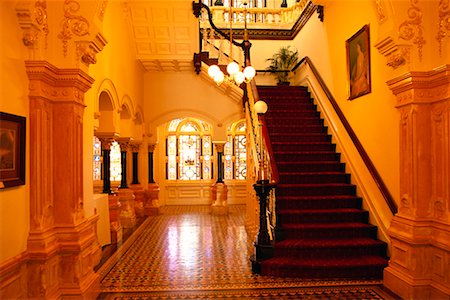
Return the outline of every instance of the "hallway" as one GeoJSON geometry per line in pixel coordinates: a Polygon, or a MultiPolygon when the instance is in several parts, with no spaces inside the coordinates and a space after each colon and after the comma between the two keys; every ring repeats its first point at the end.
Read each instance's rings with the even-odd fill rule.
{"type": "Polygon", "coordinates": [[[298,280],[294,278],[277,278],[252,274],[249,258],[253,250],[245,229],[245,205],[229,206],[229,216],[219,216],[211,215],[209,206],[168,206],[161,208],[161,215],[154,217],[148,217],[142,224],[106,262],[98,269],[101,279],[101,299],[251,299],[393,299],[387,292],[382,290],[381,281],[317,281],[298,280]]]}

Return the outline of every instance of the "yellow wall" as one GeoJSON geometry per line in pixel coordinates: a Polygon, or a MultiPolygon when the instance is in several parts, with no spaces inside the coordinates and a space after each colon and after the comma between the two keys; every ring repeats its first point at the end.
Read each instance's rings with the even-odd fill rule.
{"type": "Polygon", "coordinates": [[[0,39],[1,43],[0,52],[0,111],[22,116],[27,117],[27,129],[26,138],[27,142],[26,157],[26,185],[10,188],[0,190],[0,262],[1,262],[18,254],[26,249],[26,242],[29,226],[29,116],[28,87],[28,79],[25,71],[24,60],[26,56],[25,49],[21,41],[22,33],[19,28],[14,8],[13,2],[0,2],[0,39]]]}
{"type": "Polygon", "coordinates": [[[192,72],[175,72],[149,73],[145,75],[145,82],[144,86],[145,92],[144,111],[148,125],[148,131],[156,137],[156,128],[160,125],[180,116],[191,117],[196,117],[210,123],[213,127],[213,140],[224,140],[226,128],[225,125],[243,118],[243,111],[242,100],[234,99],[227,96],[226,91],[224,92],[212,82],[196,74],[192,68],[192,72]]]}

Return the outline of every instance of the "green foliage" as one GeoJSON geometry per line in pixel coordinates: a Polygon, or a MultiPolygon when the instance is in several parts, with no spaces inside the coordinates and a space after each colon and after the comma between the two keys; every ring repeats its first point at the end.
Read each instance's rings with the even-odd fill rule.
{"type": "Polygon", "coordinates": [[[289,45],[285,47],[281,47],[278,51],[274,53],[272,57],[265,60],[270,62],[270,66],[265,69],[269,71],[272,71],[274,76],[276,76],[278,84],[289,83],[289,73],[292,68],[297,64],[298,60],[298,50],[289,45]]]}

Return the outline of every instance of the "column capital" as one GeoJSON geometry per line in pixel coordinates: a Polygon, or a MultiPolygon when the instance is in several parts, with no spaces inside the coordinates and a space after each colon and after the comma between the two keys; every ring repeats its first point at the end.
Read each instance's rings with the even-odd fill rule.
{"type": "Polygon", "coordinates": [[[155,143],[149,143],[148,146],[148,152],[154,152],[157,144],[155,143]]]}
{"type": "Polygon", "coordinates": [[[111,147],[112,143],[116,140],[112,137],[99,137],[97,136],[99,139],[101,143],[101,149],[104,150],[111,150],[111,147]]]}
{"type": "Polygon", "coordinates": [[[130,145],[131,151],[134,152],[139,152],[141,144],[143,143],[139,142],[131,142],[130,145]]]}
{"type": "Polygon", "coordinates": [[[128,151],[130,149],[132,138],[119,138],[116,140],[119,144],[121,149],[121,152],[128,151]]]}
{"type": "Polygon", "coordinates": [[[213,143],[215,147],[217,152],[219,153],[223,153],[224,151],[224,147],[226,143],[226,141],[213,141],[213,143]]]}
{"type": "Polygon", "coordinates": [[[48,101],[64,103],[77,103],[84,106],[84,93],[88,91],[94,82],[94,79],[80,69],[59,69],[47,62],[43,61],[26,61],[25,64],[27,73],[29,80],[29,95],[31,99],[35,98],[48,100],[48,101]]]}
{"type": "Polygon", "coordinates": [[[387,82],[389,87],[397,98],[397,107],[404,106],[410,104],[430,104],[450,98],[450,65],[444,65],[429,71],[424,71],[408,72],[402,75],[392,79],[387,82]]]}

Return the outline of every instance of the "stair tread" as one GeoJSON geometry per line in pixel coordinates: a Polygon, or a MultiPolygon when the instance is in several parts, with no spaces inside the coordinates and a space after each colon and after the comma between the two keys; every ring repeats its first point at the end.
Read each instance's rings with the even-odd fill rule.
{"type": "Polygon", "coordinates": [[[338,228],[342,229],[347,228],[373,228],[377,227],[371,224],[370,224],[359,222],[337,222],[333,223],[289,223],[283,224],[283,228],[286,229],[310,229],[314,228],[315,229],[323,229],[338,228]]]}
{"type": "Polygon", "coordinates": [[[300,196],[295,196],[288,195],[284,196],[277,196],[277,200],[295,201],[296,200],[318,200],[316,201],[324,200],[328,200],[333,199],[337,200],[348,199],[356,199],[354,198],[360,199],[361,197],[354,195],[320,195],[300,196]]]}
{"type": "Polygon", "coordinates": [[[320,151],[276,151],[277,154],[300,154],[298,155],[305,154],[340,154],[335,151],[324,150],[320,151]]]}
{"type": "Polygon", "coordinates": [[[339,187],[354,186],[354,184],[348,183],[281,183],[277,185],[279,187],[277,188],[284,187],[339,187]]]}
{"type": "Polygon", "coordinates": [[[317,213],[321,214],[332,213],[367,213],[367,211],[362,209],[354,208],[340,208],[330,209],[326,208],[328,209],[281,209],[279,210],[279,214],[291,214],[295,215],[304,214],[309,213],[307,214],[317,213]]]}
{"type": "Polygon", "coordinates": [[[337,161],[296,161],[292,162],[277,162],[277,164],[290,164],[288,165],[295,164],[316,164],[320,163],[327,164],[342,164],[341,162],[337,161]]]}
{"type": "Polygon", "coordinates": [[[320,238],[322,239],[315,238],[293,239],[286,239],[275,244],[277,248],[301,248],[305,249],[316,248],[341,247],[348,247],[375,246],[381,246],[385,245],[385,242],[366,237],[367,238],[350,238],[342,239],[320,238]]]}
{"type": "Polygon", "coordinates": [[[329,258],[318,258],[310,259],[312,258],[290,257],[276,257],[263,261],[263,264],[268,264],[284,266],[289,265],[289,266],[306,267],[325,267],[329,268],[336,267],[350,267],[357,266],[376,265],[385,266],[387,263],[387,259],[379,256],[371,255],[365,255],[367,256],[344,257],[337,259],[333,257],[329,258]]]}

